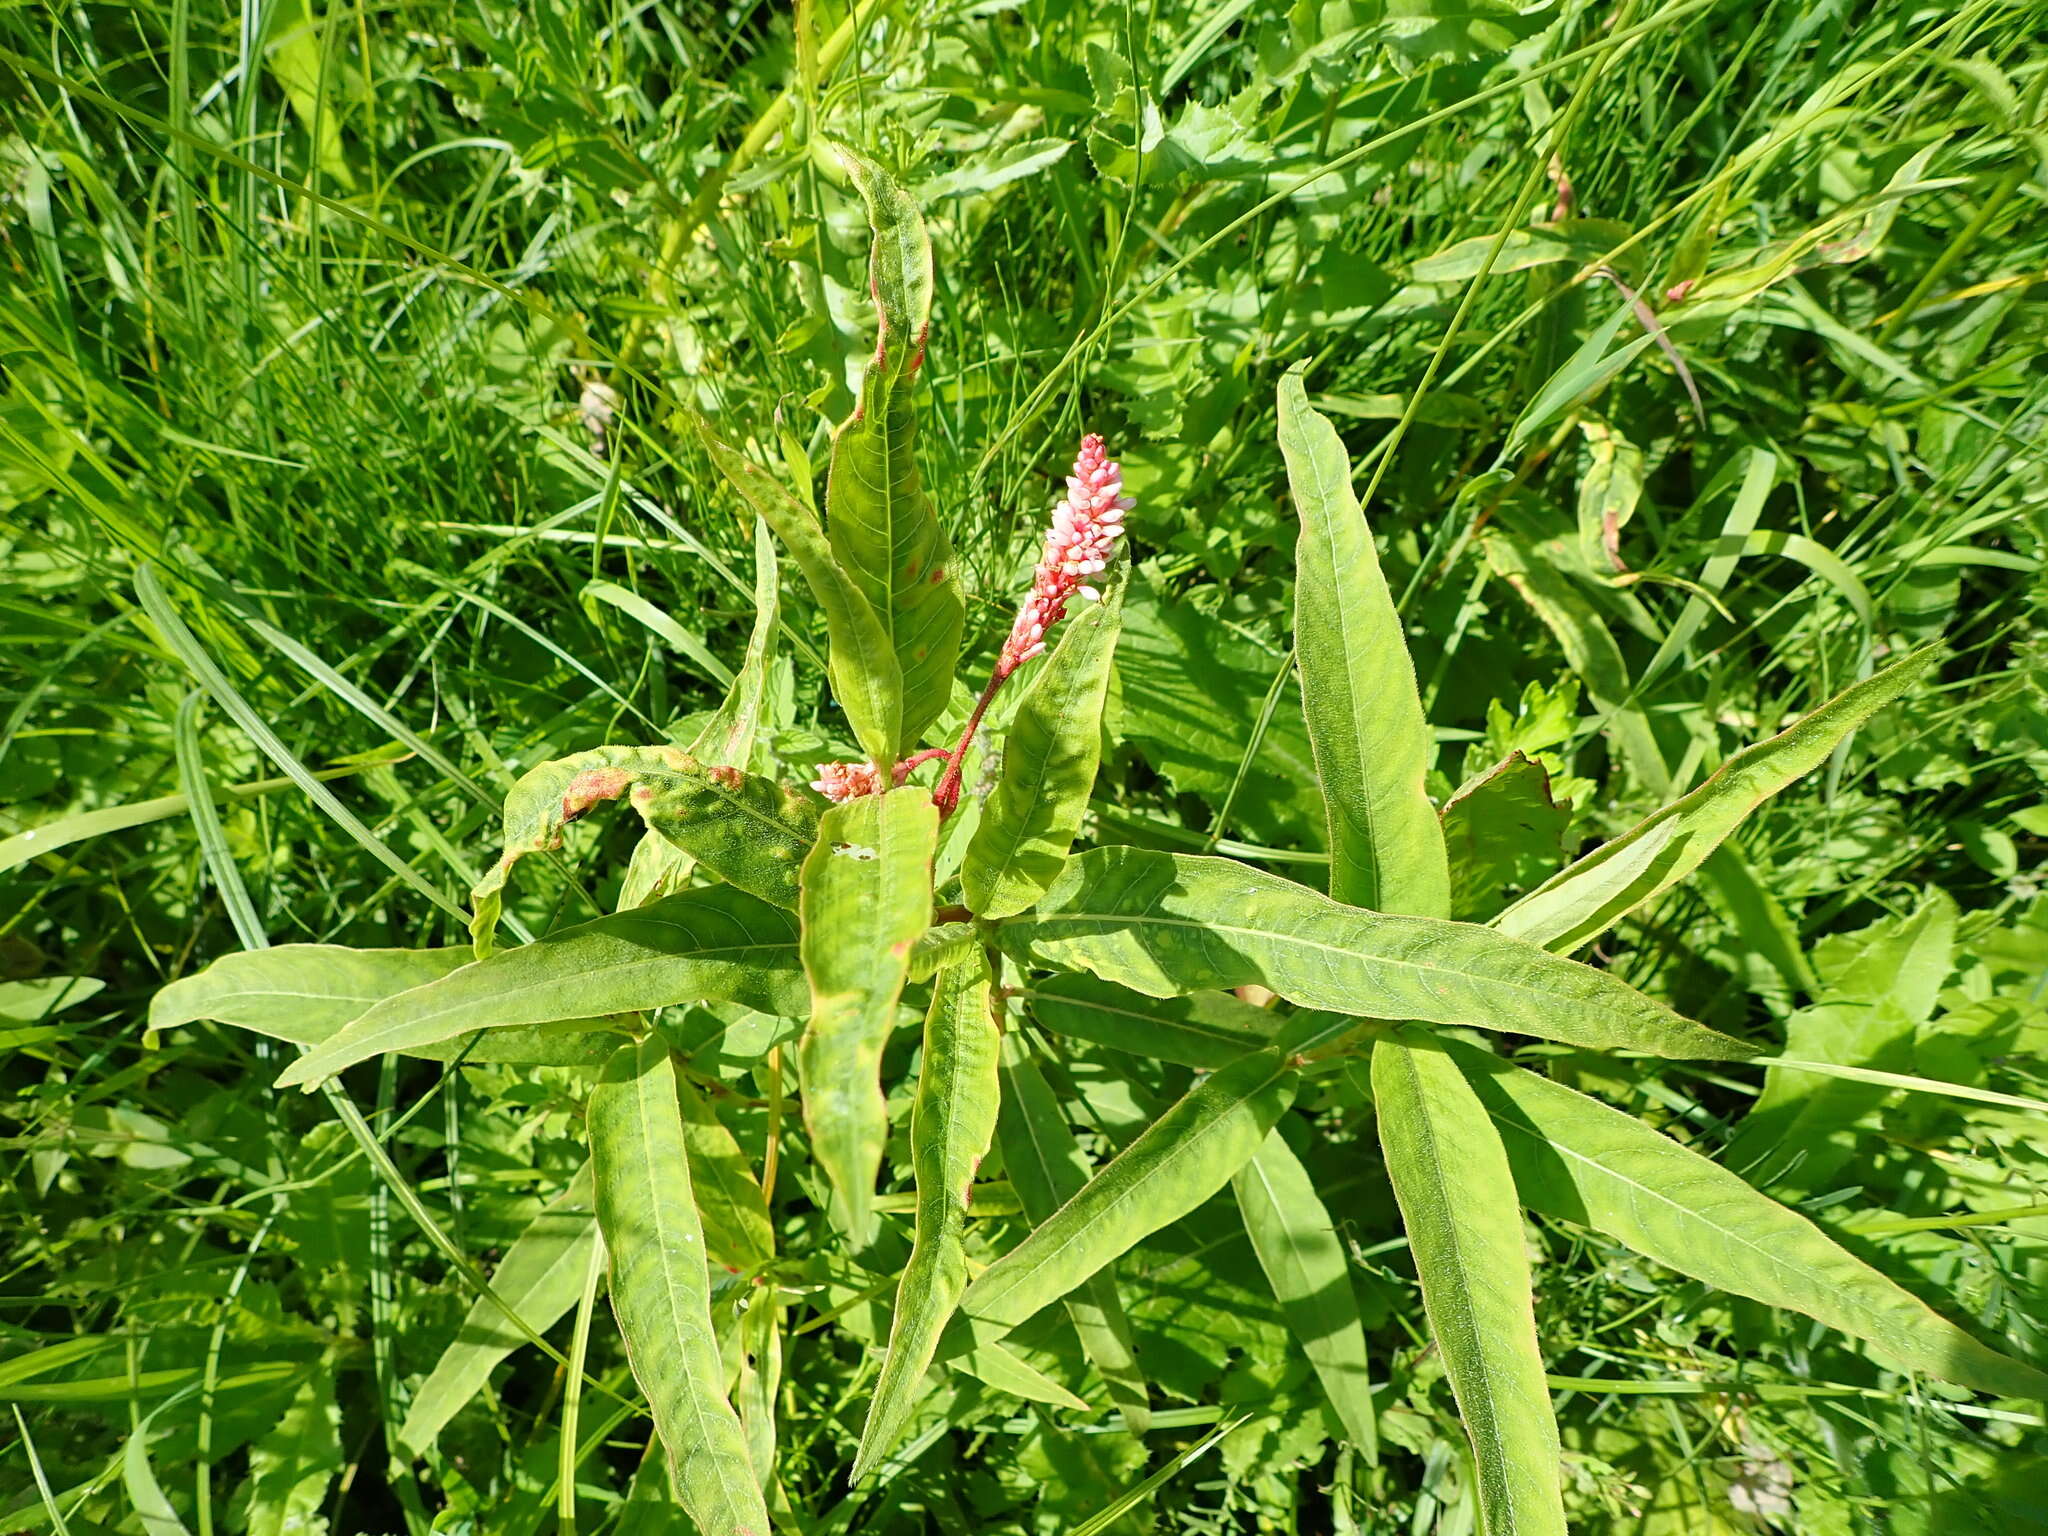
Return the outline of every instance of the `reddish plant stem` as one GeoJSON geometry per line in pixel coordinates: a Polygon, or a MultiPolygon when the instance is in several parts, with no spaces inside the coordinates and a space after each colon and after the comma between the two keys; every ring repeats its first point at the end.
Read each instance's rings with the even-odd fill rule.
{"type": "Polygon", "coordinates": [[[966,753],[992,700],[1010,673],[1001,669],[1000,664],[979,698],[951,755],[948,769],[933,792],[933,801],[943,819],[949,816],[957,806],[961,790],[961,779],[966,753]]]}

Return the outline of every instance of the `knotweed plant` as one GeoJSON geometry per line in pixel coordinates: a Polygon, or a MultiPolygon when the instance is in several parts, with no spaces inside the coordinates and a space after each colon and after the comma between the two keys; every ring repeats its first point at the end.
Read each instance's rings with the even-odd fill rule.
{"type": "MultiPolygon", "coordinates": [[[[585,1074],[590,1167],[561,1199],[595,1208],[567,1274],[604,1255],[603,1283],[684,1511],[711,1536],[766,1536],[777,1499],[777,1371],[801,1273],[865,1274],[892,1301],[852,1478],[882,1476],[943,1379],[1033,1402],[1052,1417],[1148,1431],[1153,1401],[1119,1298],[1118,1258],[1226,1190],[1355,1457],[1376,1458],[1380,1410],[1334,1206],[1280,1133],[1313,1086],[1341,1073],[1369,1094],[1428,1322],[1465,1421],[1485,1529],[1526,1536],[1563,1530],[1561,1456],[1533,1303],[1524,1208],[1580,1222],[1685,1276],[1840,1330],[1889,1365],[2004,1397],[2048,1396],[2048,1375],[1993,1348],[1725,1168],[1636,1119],[1489,1049],[1502,1036],[1596,1051],[1741,1064],[1763,1047],[1702,1026],[1578,955],[1626,916],[1688,878],[1761,802],[1824,761],[1851,730],[1930,673],[1936,657],[1914,652],[1732,758],[1690,792],[1480,923],[1459,921],[1444,827],[1509,779],[1484,775],[1440,812],[1424,791],[1433,748],[1403,636],[1338,436],[1291,373],[1279,381],[1279,433],[1298,519],[1296,635],[1301,697],[1327,817],[1328,884],[1319,890],[1233,859],[1106,844],[1077,850],[1095,780],[1126,579],[1120,536],[1132,503],[1102,439],[1084,439],[1022,603],[977,695],[958,681],[965,609],[950,546],[914,467],[914,394],[933,288],[919,210],[878,168],[846,156],[875,233],[870,272],[881,328],[854,414],[835,435],[823,515],[702,421],[702,448],[758,523],[758,623],[729,697],[689,746],[601,746],[534,768],[507,798],[503,853],[474,891],[473,946],[412,952],[295,945],[230,957],[159,995],[156,1024],[218,1018],[306,1046],[278,1081],[306,1088],[385,1052],[551,1064],[585,1074]],[[620,799],[646,823],[616,912],[507,949],[495,941],[506,880],[525,855],[559,847],[567,823],[620,799]],[[858,754],[783,783],[759,731],[780,621],[773,533],[824,613],[830,685],[858,754]],[[1195,1069],[1192,1087],[1100,1167],[1092,1167],[1021,1021],[1195,1069]],[[781,1084],[782,1043],[792,1042],[801,1129],[773,1121],[762,1164],[742,1154],[677,1014],[686,1004],[720,1010],[781,1084]],[[914,1238],[901,1266],[876,1257],[890,1096],[907,1087],[914,1238]],[[808,1187],[828,1210],[831,1253],[780,1253],[771,1192],[784,1141],[800,1136],[808,1187]],[[982,1162],[996,1151],[1025,1235],[996,1253],[967,1223],[982,1162]],[[1012,1334],[1040,1314],[1077,1331],[1087,1374],[1055,1374],[1012,1334]],[[908,1007],[924,1019],[911,1083],[884,1080],[885,1049],[908,1007]],[[1006,718],[992,706],[1023,675],[1006,718]]],[[[482,1377],[431,1375],[398,1438],[424,1452],[482,1377]]],[[[547,1327],[572,1303],[510,1314],[523,1334],[547,1327]]],[[[502,1329],[495,1290],[476,1301],[483,1327],[502,1329]]]]}

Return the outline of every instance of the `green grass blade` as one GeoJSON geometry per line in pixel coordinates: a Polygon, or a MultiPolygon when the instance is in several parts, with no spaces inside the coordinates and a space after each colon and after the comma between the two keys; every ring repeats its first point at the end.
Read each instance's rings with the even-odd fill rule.
{"type": "Polygon", "coordinates": [[[1449,876],[1443,834],[1423,783],[1435,756],[1435,743],[1424,716],[1402,625],[1379,564],[1372,535],[1353,490],[1348,458],[1334,426],[1308,404],[1299,369],[1284,374],[1278,388],[1279,441],[1300,526],[1296,554],[1295,635],[1304,714],[1325,802],[1332,860],[1328,892],[1346,905],[1425,916],[1443,916],[1449,905],[1449,876]]]}
{"type": "Polygon", "coordinates": [[[1667,1056],[1742,1059],[1754,1048],[1688,1020],[1608,974],[1476,925],[1364,912],[1272,875],[1221,859],[1117,847],[1077,855],[1034,913],[1001,924],[995,937],[1007,953],[1027,962],[1081,969],[1151,996],[1260,984],[1305,1007],[1361,1016],[1512,1031],[1602,1049],[1626,1049],[1667,1056]]]}
{"type": "Polygon", "coordinates": [[[756,574],[753,600],[755,619],[741,667],[714,717],[702,728],[690,747],[690,755],[706,765],[746,769],[751,766],[757,737],[768,700],[768,688],[780,628],[779,565],[769,524],[757,515],[754,526],[756,574]]]}
{"type": "Polygon", "coordinates": [[[657,1035],[617,1052],[591,1097],[588,1117],[598,1221],[610,1260],[610,1292],[630,1365],[653,1413],[683,1510],[706,1536],[769,1536],[769,1518],[749,1457],[744,1430],[724,1391],[726,1374],[710,1312],[710,1283],[670,1051],[657,1035]]]}
{"type": "Polygon", "coordinates": [[[1564,1536],[1560,1444],[1536,1334],[1530,1272],[1508,1159],[1478,1099],[1450,1058],[1434,1050],[1383,1037],[1373,1047],[1371,1078],[1387,1169],[1407,1228],[1431,1333],[1441,1353],[1474,1451],[1483,1521],[1489,1536],[1564,1536]]]}

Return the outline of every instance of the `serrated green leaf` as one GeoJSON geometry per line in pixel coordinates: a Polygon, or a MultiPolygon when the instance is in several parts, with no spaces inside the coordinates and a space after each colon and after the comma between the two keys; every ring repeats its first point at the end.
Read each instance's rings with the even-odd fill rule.
{"type": "Polygon", "coordinates": [[[472,890],[472,930],[480,957],[489,952],[500,912],[502,892],[513,868],[528,854],[561,846],[563,828],[601,803],[624,796],[651,829],[733,885],[784,907],[795,906],[797,866],[814,841],[818,814],[799,793],[731,766],[707,766],[676,747],[611,745],[542,763],[518,779],[504,801],[504,853],[472,890]]]}
{"type": "Polygon", "coordinates": [[[1300,525],[1296,554],[1295,633],[1304,715],[1326,806],[1331,862],[1329,893],[1349,906],[1437,917],[1448,910],[1450,886],[1443,835],[1423,782],[1435,756],[1435,744],[1422,709],[1402,624],[1380,568],[1370,530],[1352,488],[1349,461],[1335,427],[1307,403],[1299,369],[1283,375],[1278,388],[1279,440],[1300,525]]]}
{"type": "Polygon", "coordinates": [[[876,763],[895,763],[902,734],[904,679],[889,630],[838,559],[814,510],[800,501],[768,473],[720,439],[701,415],[695,422],[701,442],[717,468],[786,545],[825,616],[829,644],[828,671],[832,689],[862,750],[876,763]]]}
{"type": "MultiPolygon", "coordinates": [[[[597,1237],[592,1178],[587,1164],[510,1245],[491,1276],[492,1290],[537,1334],[543,1333],[577,1304],[597,1237]]],[[[515,1326],[494,1299],[477,1297],[453,1339],[413,1397],[397,1440],[417,1454],[428,1450],[449,1421],[482,1389],[496,1365],[527,1341],[528,1332],[515,1326]]]]}
{"type": "Polygon", "coordinates": [[[1233,1178],[1233,1189],[1254,1249],[1290,1327],[1312,1365],[1347,1437],[1369,1461],[1377,1461],[1378,1441],[1365,1342],[1343,1244],[1306,1168],[1276,1129],[1233,1178]]]}
{"type": "Polygon", "coordinates": [[[591,1096],[588,1118],[598,1220],[609,1259],[611,1300],[635,1379],[646,1397],[668,1458],[673,1485],[688,1517],[708,1536],[769,1536],[769,1519],[739,1419],[725,1394],[726,1373],[710,1312],[710,1281],[671,1055],[658,1035],[617,1052],[591,1096]]]}
{"type": "Polygon", "coordinates": [[[802,961],[810,984],[810,1023],[798,1047],[804,1114],[815,1159],[833,1187],[836,1221],[858,1247],[871,1237],[873,1192],[887,1134],[886,1102],[879,1078],[881,1052],[892,1029],[913,945],[931,922],[933,857],[940,820],[927,791],[908,786],[836,805],[822,817],[817,844],[801,867],[802,961]]]}
{"type": "Polygon", "coordinates": [[[1605,972],[1582,966],[1477,925],[1361,911],[1276,876],[1223,859],[1113,846],[1077,855],[1034,912],[1008,921],[995,930],[1001,948],[1022,961],[1084,970],[1154,997],[1258,984],[1301,1006],[1372,1018],[1408,1019],[1521,1033],[1601,1049],[1625,1049],[1667,1056],[1741,1060],[1755,1049],[1686,1019],[1605,972]]]}
{"type": "Polygon", "coordinates": [[[880,322],[876,352],[866,371],[856,411],[835,433],[826,496],[826,528],[836,560],[857,587],[888,637],[903,682],[899,744],[914,743],[945,708],[950,695],[964,617],[964,600],[953,567],[953,550],[923,488],[915,456],[917,424],[914,395],[929,323],[933,283],[931,248],[920,211],[913,200],[879,167],[842,146],[838,153],[864,201],[872,234],[869,276],[880,322]]]}
{"type": "Polygon", "coordinates": [[[914,1243],[899,1283],[886,1353],[871,1402],[851,1479],[858,1484],[900,1439],[944,1329],[969,1278],[963,1236],[974,1175],[993,1140],[1000,1090],[997,1067],[1000,1033],[993,1010],[992,979],[985,957],[978,955],[939,974],[927,1017],[911,1133],[911,1153],[917,1192],[914,1243]]]}
{"type": "Polygon", "coordinates": [[[1282,1022],[1281,1016],[1224,992],[1199,991],[1172,998],[1151,997],[1083,973],[1053,975],[1038,979],[1022,994],[1035,1018],[1053,1032],[1095,1042],[1146,1059],[1158,1059],[1206,1070],[1221,1068],[1250,1051],[1264,1048],[1282,1022]]]}
{"type": "Polygon", "coordinates": [[[690,890],[642,907],[557,931],[535,942],[461,967],[440,979],[379,1002],[281,1073],[277,1086],[309,1086],[373,1055],[428,1046],[476,1030],[549,1023],[588,1014],[641,1012],[690,1001],[731,1000],[776,1016],[796,1015],[804,1008],[794,916],[728,885],[690,890]]]}
{"type": "Polygon", "coordinates": [[[1841,740],[1879,710],[1903,695],[1930,672],[1939,656],[1939,643],[1917,650],[1885,670],[1845,690],[1780,733],[1735,754],[1701,786],[1573,864],[1504,911],[1492,924],[1501,931],[1560,952],[1576,949],[1693,872],[1760,804],[1823,762],[1841,740]]]}
{"type": "Polygon", "coordinates": [[[1255,1151],[1294,1097],[1298,1077],[1287,1052],[1272,1048],[1250,1054],[1197,1084],[1027,1238],[977,1277],[960,1300],[960,1312],[984,1327],[966,1330],[977,1339],[994,1338],[1064,1296],[1151,1233],[1187,1215],[1218,1191],[1255,1151]]]}
{"type": "MultiPolygon", "coordinates": [[[[1003,1163],[1026,1216],[1034,1227],[1041,1226],[1089,1183],[1094,1171],[1058,1102],[1019,1036],[1013,1030],[1003,1037],[1000,1069],[1002,1100],[997,1132],[1003,1163]]],[[[1109,1269],[1103,1269],[1065,1298],[1065,1305],[1085,1352],[1100,1374],[1132,1433],[1145,1434],[1151,1419],[1148,1386],[1137,1361],[1132,1333],[1109,1269]]]]}
{"type": "Polygon", "coordinates": [[[329,1487],[345,1466],[340,1430],[341,1420],[331,1375],[323,1368],[300,1385],[275,1425],[249,1446],[249,1456],[247,1536],[326,1536],[329,1527],[325,1512],[329,1487]]]}
{"type": "Polygon", "coordinates": [[[1100,599],[1069,619],[1066,633],[1031,681],[1004,736],[1001,776],[987,799],[961,872],[966,905],[983,918],[1009,917],[1034,903],[1060,872],[1084,816],[1099,765],[1102,714],[1119,632],[1129,564],[1119,559],[1100,599]]]}
{"type": "Polygon", "coordinates": [[[2003,1396],[2048,1400],[2048,1373],[1991,1349],[1833,1240],[1811,1221],[1755,1190],[1737,1175],[1632,1117],[1542,1076],[1468,1047],[1447,1043],[1509,1149],[1520,1197],[1531,1207],[1604,1232],[1649,1258],[1722,1289],[1803,1314],[1869,1344],[1897,1366],[2003,1396]]]}
{"type": "Polygon", "coordinates": [[[1374,1043],[1370,1075],[1387,1169],[1403,1217],[1430,1325],[1473,1447],[1482,1514],[1488,1536],[1564,1536],[1561,1449],[1535,1328],[1531,1277],[1508,1159],[1479,1099],[1449,1057],[1418,1042],[1383,1037],[1374,1043]]]}
{"type": "MultiPolygon", "coordinates": [[[[306,1047],[320,1046],[375,1004],[443,978],[475,960],[470,945],[413,950],[352,948],[336,945],[297,944],[229,953],[200,972],[165,986],[151,1000],[148,1028],[156,1032],[205,1018],[306,1047]]],[[[432,1060],[547,1065],[582,1065],[600,1063],[615,1048],[625,1021],[611,1018],[572,1018],[541,1026],[490,1029],[400,1048],[404,1053],[432,1060]]]]}

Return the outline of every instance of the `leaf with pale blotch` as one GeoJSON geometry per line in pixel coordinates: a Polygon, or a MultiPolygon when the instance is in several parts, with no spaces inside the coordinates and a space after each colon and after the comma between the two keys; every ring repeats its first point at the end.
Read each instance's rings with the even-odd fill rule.
{"type": "Polygon", "coordinates": [[[1301,521],[1296,554],[1295,635],[1303,708],[1328,815],[1331,896],[1351,906],[1437,917],[1448,909],[1449,881],[1442,831],[1423,784],[1436,748],[1422,709],[1402,624],[1380,568],[1372,536],[1351,485],[1350,465],[1341,440],[1329,420],[1309,406],[1298,369],[1283,375],[1278,388],[1278,433],[1293,502],[1301,521]]]}
{"type": "Polygon", "coordinates": [[[993,1139],[1000,1090],[996,1068],[1000,1034],[992,1008],[992,978],[985,957],[979,955],[938,974],[926,1022],[911,1133],[911,1155],[917,1194],[913,1248],[900,1277],[885,1358],[875,1386],[852,1475],[856,1484],[871,1471],[878,1456],[897,1442],[915,1404],[940,1338],[969,1276],[963,1233],[974,1176],[993,1139]]]}
{"type": "Polygon", "coordinates": [[[973,1322],[965,1332],[980,1340],[996,1337],[1067,1294],[1152,1233],[1184,1217],[1216,1193],[1254,1153],[1293,1098],[1298,1077],[1287,1053],[1274,1049],[1256,1052],[1200,1081],[1046,1221],[976,1278],[961,1299],[960,1310],[973,1322]]]}
{"type": "Polygon", "coordinates": [[[952,686],[965,610],[949,542],[924,489],[916,459],[917,418],[914,397],[929,321],[933,283],[932,254],[923,219],[914,201],[879,167],[841,146],[836,151],[863,199],[872,234],[869,276],[880,324],[876,351],[866,370],[856,410],[835,432],[826,497],[826,526],[832,552],[886,633],[903,682],[899,746],[913,744],[945,708],[952,686]]]}
{"type": "Polygon", "coordinates": [[[552,1023],[600,1010],[605,1013],[639,1012],[691,1001],[731,1001],[780,1017],[801,1013],[804,999],[794,915],[729,886],[695,889],[637,908],[557,931],[533,943],[464,965],[440,979],[380,1001],[284,1071],[278,1086],[309,1086],[362,1060],[391,1051],[412,1051],[477,1030],[552,1023]]]}
{"type": "Polygon", "coordinates": [[[768,1514],[750,1459],[744,1429],[725,1392],[726,1372],[710,1311],[710,1280],[672,1058],[658,1035],[617,1052],[591,1096],[588,1115],[598,1221],[609,1259],[611,1300],[632,1372],[646,1398],[668,1459],[673,1486],[689,1519],[707,1536],[771,1536],[768,1514]]]}
{"type": "Polygon", "coordinates": [[[795,905],[796,869],[815,837],[816,811],[802,796],[772,781],[726,766],[708,766],[675,747],[604,746],[541,764],[517,780],[504,803],[504,854],[472,889],[472,930],[480,956],[489,952],[501,908],[503,887],[516,864],[531,853],[560,847],[563,828],[603,802],[624,796],[651,829],[733,885],[788,908],[795,905]]]}
{"type": "Polygon", "coordinates": [[[1306,1168],[1276,1129],[1233,1178],[1233,1190],[1255,1252],[1286,1318],[1348,1437],[1368,1462],[1377,1461],[1378,1445],[1365,1342],[1344,1246],[1306,1168]]]}
{"type": "Polygon", "coordinates": [[[1777,735],[1740,751],[1699,787],[1576,862],[1507,909],[1493,923],[1499,930],[1561,952],[1578,948],[1693,872],[1755,809],[1792,782],[1820,765],[1848,734],[1930,674],[1941,653],[1938,642],[1921,648],[1874,676],[1848,688],[1777,735]]]}
{"type": "Polygon", "coordinates": [[[895,763],[902,734],[904,677],[895,652],[892,635],[835,554],[814,509],[799,501],[767,472],[720,439],[706,420],[695,418],[700,440],[717,468],[786,545],[824,614],[828,637],[828,673],[834,695],[863,751],[876,763],[895,763]]]}
{"type": "Polygon", "coordinates": [[[1403,1216],[1432,1337],[1441,1355],[1473,1449],[1484,1529],[1492,1536],[1564,1536],[1560,1443],[1535,1327],[1531,1276],[1508,1157],[1481,1103],[1455,1064],[1441,1052],[1384,1037],[1373,1045],[1371,1080],[1387,1171],[1403,1216]]]}
{"type": "Polygon", "coordinates": [[[1756,1190],[1727,1169],[1638,1120],[1536,1073],[1454,1042],[1445,1046],[1465,1072],[1506,1145],[1524,1205],[1601,1232],[1680,1273],[1767,1305],[1796,1311],[1863,1341],[1891,1364],[2000,1396],[2048,1400],[2048,1373],[1991,1349],[1830,1237],[1805,1217],[1756,1190]]]}
{"type": "Polygon", "coordinates": [[[1099,765],[1103,711],[1120,625],[1129,562],[1118,560],[1098,602],[1086,604],[1067,620],[1067,631],[1031,680],[1003,737],[1001,775],[986,801],[961,871],[966,906],[984,918],[1006,918],[1032,905],[1057,876],[1081,827],[1099,765]]]}
{"type": "MultiPolygon", "coordinates": [[[[1004,1034],[1001,1058],[1002,1104],[997,1133],[1004,1165],[1024,1212],[1034,1227],[1042,1225],[1086,1186],[1095,1172],[1057,1099],[1015,1031],[1004,1034]]],[[[1082,1345],[1133,1434],[1145,1434],[1151,1423],[1149,1388],[1137,1361],[1132,1331],[1109,1268],[1091,1277],[1063,1300],[1082,1345]]]]}
{"type": "Polygon", "coordinates": [[[768,522],[757,516],[754,529],[756,569],[754,599],[755,617],[743,663],[720,706],[691,743],[689,751],[692,758],[705,765],[749,769],[766,705],[777,636],[780,631],[779,566],[768,522]]]}
{"type": "Polygon", "coordinates": [[[997,926],[997,943],[1019,960],[1089,971],[1154,997],[1258,984],[1301,1006],[1372,1018],[1411,1019],[1521,1033],[1602,1049],[1625,1049],[1665,1056],[1741,1060],[1755,1049],[1690,1021],[1612,976],[1479,926],[1353,909],[1279,877],[1223,859],[1113,846],[1077,855],[1035,911],[997,926]]]}
{"type": "Polygon", "coordinates": [[[432,1447],[443,1427],[483,1388],[494,1368],[534,1334],[543,1334],[574,1306],[581,1294],[597,1237],[591,1172],[587,1164],[561,1193],[541,1210],[506,1250],[491,1277],[492,1291],[517,1313],[525,1328],[516,1326],[492,1297],[477,1297],[456,1334],[410,1402],[397,1440],[418,1455],[432,1447]]]}
{"type": "MultiPolygon", "coordinates": [[[[372,1006],[443,978],[475,960],[469,945],[418,950],[356,949],[336,945],[292,944],[226,954],[198,973],[171,983],[152,997],[148,1025],[154,1032],[208,1019],[308,1048],[322,1045],[372,1006]]],[[[539,1065],[594,1065],[607,1058],[628,1026],[626,1019],[573,1017],[538,1026],[490,1029],[401,1047],[403,1053],[432,1060],[539,1065]]]]}
{"type": "Polygon", "coordinates": [[[1151,997],[1083,973],[1056,974],[1036,980],[1023,995],[1034,1017],[1050,1031],[1118,1049],[1140,1058],[1164,1060],[1201,1069],[1216,1069],[1270,1043],[1282,1017],[1224,992],[1200,991],[1169,998],[1151,997]]]}
{"type": "Polygon", "coordinates": [[[822,817],[817,844],[801,867],[802,958],[811,991],[810,1023],[798,1047],[803,1109],[815,1159],[834,1190],[836,1221],[858,1248],[871,1238],[873,1192],[889,1127],[879,1065],[907,976],[912,946],[931,922],[933,857],[939,817],[925,789],[906,787],[836,805],[822,817]]]}
{"type": "Polygon", "coordinates": [[[686,1080],[678,1080],[678,1095],[693,1184],[710,1260],[742,1274],[759,1269],[773,1259],[775,1250],[773,1228],[760,1185],[734,1135],[718,1116],[714,1102],[686,1080]]]}

